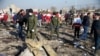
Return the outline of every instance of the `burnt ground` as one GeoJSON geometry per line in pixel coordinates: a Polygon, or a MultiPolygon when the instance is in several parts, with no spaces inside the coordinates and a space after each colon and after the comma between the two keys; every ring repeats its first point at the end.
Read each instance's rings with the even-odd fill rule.
{"type": "MultiPolygon", "coordinates": [[[[49,41],[48,45],[50,45],[58,55],[59,56],[96,56],[94,55],[94,51],[91,47],[95,44],[94,43],[93,39],[95,38],[89,36],[87,40],[85,41],[78,41],[79,45],[76,47],[75,48],[74,41],[73,31],[70,25],[67,25],[67,27],[64,23],[60,28],[59,30],[60,36],[58,39],[54,33],[53,37],[50,37],[50,29],[47,29],[49,28],[42,26],[44,27],[39,28],[38,26],[38,33],[40,33],[43,37],[49,41]],[[83,46],[85,48],[83,48],[79,46],[83,46]]],[[[16,32],[17,30],[13,28],[11,29],[7,29],[10,27],[4,28],[6,27],[1,26],[0,31],[0,55],[3,56],[18,56],[26,47],[25,43],[21,39],[17,37],[17,32],[16,32]]]]}
{"type": "Polygon", "coordinates": [[[89,38],[85,41],[82,41],[78,40],[79,45],[76,47],[75,48],[74,41],[74,35],[73,31],[74,31],[70,25],[67,25],[67,26],[64,24],[60,27],[59,32],[60,36],[58,39],[57,37],[54,33],[53,37],[50,37],[50,30],[47,28],[41,28],[40,31],[41,35],[43,35],[45,39],[46,39],[51,42],[48,44],[51,45],[54,50],[55,50],[58,55],[59,56],[86,56],[84,55],[89,56],[95,56],[94,53],[94,49],[93,51],[92,47],[94,44],[93,38],[94,40],[94,38],[90,36],[87,37],[89,38]]]}
{"type": "Polygon", "coordinates": [[[5,25],[0,24],[0,56],[17,56],[21,53],[20,52],[24,50],[25,46],[24,41],[22,41],[19,37],[18,39],[16,29],[13,28],[8,26],[8,27],[3,26],[5,25]]]}

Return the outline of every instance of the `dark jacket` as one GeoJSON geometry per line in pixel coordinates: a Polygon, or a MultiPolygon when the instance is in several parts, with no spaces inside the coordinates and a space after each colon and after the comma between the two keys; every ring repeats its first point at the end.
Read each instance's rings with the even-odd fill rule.
{"type": "Polygon", "coordinates": [[[24,17],[21,15],[17,15],[18,17],[18,22],[20,26],[22,26],[24,22],[23,19],[24,21],[24,17]]]}
{"type": "Polygon", "coordinates": [[[92,24],[91,33],[93,33],[100,36],[100,20],[94,20],[92,24]]]}
{"type": "Polygon", "coordinates": [[[84,16],[82,24],[84,26],[90,26],[90,17],[88,16],[84,16]]]}
{"type": "Polygon", "coordinates": [[[29,15],[30,14],[27,14],[23,16],[24,19],[23,20],[26,26],[28,21],[29,15]]]}
{"type": "Polygon", "coordinates": [[[41,20],[42,18],[42,14],[38,13],[38,20],[41,20]]]}

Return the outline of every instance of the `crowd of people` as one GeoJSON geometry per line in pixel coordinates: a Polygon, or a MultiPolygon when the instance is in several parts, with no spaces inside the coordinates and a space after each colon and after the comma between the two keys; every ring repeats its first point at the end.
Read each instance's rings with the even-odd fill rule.
{"type": "MultiPolygon", "coordinates": [[[[26,9],[26,11],[22,9],[12,17],[13,19],[14,27],[18,29],[18,36],[21,38],[23,38],[23,29],[24,27],[27,33],[26,38],[30,38],[34,39],[36,36],[37,31],[37,27],[41,27],[40,28],[45,24],[47,24],[44,26],[50,26],[51,31],[50,36],[52,39],[52,34],[54,34],[54,32],[57,36],[58,39],[59,37],[59,29],[63,22],[66,22],[66,27],[69,23],[69,25],[72,25],[72,29],[74,29],[74,40],[85,40],[83,41],[87,40],[88,36],[88,32],[89,34],[90,33],[90,35],[94,34],[95,49],[96,51],[100,49],[100,13],[94,13],[92,18],[93,18],[92,26],[89,25],[91,25],[90,21],[91,19],[90,14],[92,13],[75,13],[71,14],[70,12],[66,13],[62,16],[62,13],[58,12],[54,12],[56,11],[52,12],[46,11],[35,12],[31,9],[26,9]],[[82,34],[80,34],[81,28],[85,29],[84,30],[82,34]],[[90,32],[89,32],[89,27],[91,29],[90,32]],[[65,18],[65,20],[62,19],[65,18]]],[[[6,24],[8,17],[7,13],[3,13],[5,14],[0,13],[0,22],[3,22],[6,26],[6,24]]]]}
{"type": "Polygon", "coordinates": [[[90,20],[91,20],[90,13],[87,13],[86,15],[84,14],[84,16],[82,16],[82,18],[80,17],[80,15],[78,14],[75,15],[74,19],[73,19],[73,24],[72,25],[74,27],[74,36],[76,37],[75,39],[77,39],[78,38],[79,40],[84,40],[84,41],[87,40],[89,34],[88,33],[90,33],[90,37],[92,38],[91,35],[93,35],[94,36],[95,48],[94,48],[96,52],[98,50],[100,49],[100,40],[99,40],[100,39],[100,13],[95,13],[93,14],[93,21],[92,24],[90,24],[90,20]],[[80,34],[80,29],[81,29],[81,27],[85,30],[82,32],[82,34],[80,34]],[[89,28],[91,29],[90,32],[89,32],[89,28]],[[90,25],[92,25],[90,26],[90,25]],[[94,35],[93,35],[94,34],[94,35]]]}

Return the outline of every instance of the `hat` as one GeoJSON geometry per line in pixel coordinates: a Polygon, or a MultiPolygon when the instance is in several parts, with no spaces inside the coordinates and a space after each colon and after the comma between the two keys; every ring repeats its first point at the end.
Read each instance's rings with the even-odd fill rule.
{"type": "Polygon", "coordinates": [[[31,9],[29,9],[29,12],[33,13],[33,10],[31,9]]]}

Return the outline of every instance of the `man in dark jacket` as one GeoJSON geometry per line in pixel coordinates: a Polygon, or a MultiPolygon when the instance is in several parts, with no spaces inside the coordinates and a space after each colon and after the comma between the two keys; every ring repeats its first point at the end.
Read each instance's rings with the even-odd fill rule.
{"type": "Polygon", "coordinates": [[[100,50],[100,14],[99,13],[95,13],[95,18],[92,24],[91,33],[91,34],[94,33],[95,43],[96,51],[99,50],[100,50]]]}
{"type": "Polygon", "coordinates": [[[84,16],[82,24],[84,29],[84,31],[80,37],[81,40],[86,40],[87,39],[88,29],[90,25],[90,13],[87,13],[87,16],[84,16]]]}

